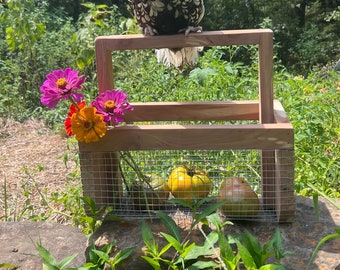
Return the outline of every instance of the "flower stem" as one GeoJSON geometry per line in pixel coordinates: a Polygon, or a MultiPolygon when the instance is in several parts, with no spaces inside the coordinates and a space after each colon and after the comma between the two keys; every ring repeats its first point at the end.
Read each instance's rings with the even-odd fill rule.
{"type": "Polygon", "coordinates": [[[78,105],[76,101],[75,103],[75,101],[71,95],[69,97],[70,102],[76,107],[78,111],[80,111],[80,107],[78,105]]]}

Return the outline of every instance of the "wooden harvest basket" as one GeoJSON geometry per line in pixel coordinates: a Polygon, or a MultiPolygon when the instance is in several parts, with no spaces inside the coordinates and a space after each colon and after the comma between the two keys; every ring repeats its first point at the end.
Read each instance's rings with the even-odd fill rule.
{"type": "Polygon", "coordinates": [[[119,151],[200,150],[256,150],[260,151],[261,199],[262,208],[275,211],[276,221],[283,222],[291,221],[294,215],[294,134],[293,129],[280,102],[273,99],[273,34],[271,30],[265,29],[254,30],[215,31],[181,35],[145,37],[141,35],[106,36],[96,38],[95,43],[98,78],[99,93],[109,89],[113,89],[112,56],[112,50],[130,50],[171,47],[216,46],[257,44],[259,61],[259,99],[247,101],[181,102],[161,102],[131,103],[135,110],[126,114],[125,121],[129,123],[136,123],[121,126],[108,130],[106,136],[96,143],[79,143],[82,176],[84,195],[93,198],[98,205],[112,205],[117,209],[124,199],[124,191],[120,166],[119,151]],[[181,124],[158,124],[154,122],[188,121],[240,120],[257,120],[258,124],[223,124],[216,125],[194,124],[187,125],[181,124]],[[145,125],[137,122],[150,122],[153,124],[145,125]]]}

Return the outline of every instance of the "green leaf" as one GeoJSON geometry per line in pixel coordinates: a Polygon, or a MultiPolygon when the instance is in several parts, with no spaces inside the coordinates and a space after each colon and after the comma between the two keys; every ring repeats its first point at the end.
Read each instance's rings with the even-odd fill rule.
{"type": "Polygon", "coordinates": [[[276,260],[279,261],[284,257],[284,253],[282,253],[283,243],[283,241],[281,233],[279,228],[276,228],[273,238],[273,247],[275,254],[276,260]]]}
{"type": "Polygon", "coordinates": [[[114,264],[113,266],[118,264],[122,261],[129,257],[132,253],[135,250],[136,246],[132,247],[126,248],[123,250],[122,250],[115,256],[113,262],[114,260],[114,264]]]}
{"type": "Polygon", "coordinates": [[[217,197],[215,196],[208,196],[210,197],[206,197],[202,199],[198,200],[197,205],[196,204],[197,208],[198,208],[204,204],[204,203],[208,203],[213,201],[216,200],[217,197]]]}
{"type": "Polygon", "coordinates": [[[144,243],[148,245],[151,244],[151,243],[154,239],[154,237],[150,228],[144,220],[142,222],[142,236],[144,243]]]}
{"type": "Polygon", "coordinates": [[[101,248],[101,251],[107,254],[110,254],[111,251],[113,246],[114,246],[115,242],[111,242],[105,245],[105,246],[101,248]]]}
{"type": "Polygon", "coordinates": [[[207,207],[196,217],[194,222],[192,223],[191,228],[194,228],[199,222],[205,218],[210,215],[218,209],[223,205],[226,203],[223,201],[221,202],[212,204],[207,207]]]}
{"type": "Polygon", "coordinates": [[[181,244],[177,239],[170,235],[165,233],[161,232],[161,234],[175,249],[179,252],[183,251],[182,250],[182,246],[181,244]]]}
{"type": "Polygon", "coordinates": [[[203,246],[196,246],[198,245],[193,246],[190,250],[186,255],[184,259],[187,260],[197,259],[198,257],[203,256],[207,256],[215,254],[214,245],[218,240],[218,235],[216,232],[212,231],[207,237],[205,241],[203,246]]]}
{"type": "Polygon", "coordinates": [[[191,79],[200,85],[202,85],[203,86],[205,81],[206,81],[209,76],[214,76],[218,74],[211,68],[207,67],[202,69],[198,67],[197,67],[190,72],[189,77],[191,79]]]}
{"type": "Polygon", "coordinates": [[[187,202],[186,201],[182,199],[173,198],[168,201],[175,204],[178,204],[184,207],[186,207],[190,209],[192,209],[192,204],[187,202]]]}
{"type": "Polygon", "coordinates": [[[218,268],[219,265],[216,263],[212,261],[200,261],[196,262],[187,268],[189,270],[201,269],[205,269],[218,268]]]}
{"type": "Polygon", "coordinates": [[[321,195],[332,204],[338,209],[340,210],[340,204],[339,204],[334,200],[328,196],[323,192],[319,190],[316,186],[310,183],[307,183],[307,185],[313,189],[313,190],[317,192],[321,195]]]}
{"type": "Polygon", "coordinates": [[[10,264],[4,263],[0,263],[0,268],[12,268],[15,269],[20,267],[10,264]]]}
{"type": "Polygon", "coordinates": [[[93,242],[92,241],[91,247],[89,253],[89,260],[92,262],[97,262],[99,258],[99,256],[93,251],[97,249],[96,248],[93,242]]]}
{"type": "Polygon", "coordinates": [[[226,261],[233,261],[235,258],[235,256],[231,247],[227,239],[223,234],[222,231],[219,235],[218,243],[220,250],[222,260],[226,263],[226,261]]]}
{"type": "Polygon", "coordinates": [[[235,239],[238,250],[238,252],[242,260],[242,261],[247,269],[255,269],[257,268],[254,260],[252,256],[247,249],[239,240],[235,239]]]}
{"type": "Polygon", "coordinates": [[[46,262],[46,264],[44,261],[43,266],[43,270],[62,270],[56,266],[46,262]]]}
{"type": "Polygon", "coordinates": [[[169,243],[163,247],[159,253],[159,256],[161,256],[173,246],[171,245],[173,244],[169,243]]]}
{"type": "Polygon", "coordinates": [[[57,264],[56,259],[52,256],[48,250],[43,247],[41,243],[37,243],[36,247],[38,251],[40,256],[42,259],[44,263],[48,264],[55,265],[57,264]]]}
{"type": "Polygon", "coordinates": [[[259,268],[259,270],[283,270],[287,269],[283,266],[279,264],[269,264],[265,265],[259,268]]]}
{"type": "Polygon", "coordinates": [[[248,231],[244,231],[246,232],[241,235],[241,239],[242,243],[247,249],[252,256],[254,260],[257,267],[259,267],[263,265],[264,263],[264,261],[262,261],[263,257],[263,253],[264,253],[261,245],[254,235],[253,237],[253,235],[248,231]]]}
{"type": "Polygon", "coordinates": [[[307,269],[314,260],[316,256],[318,251],[323,244],[327,241],[331,239],[338,238],[340,238],[340,234],[339,229],[336,229],[337,233],[335,234],[328,235],[322,239],[320,241],[317,245],[313,253],[307,266],[307,269]]]}
{"type": "Polygon", "coordinates": [[[95,214],[97,211],[96,205],[93,199],[92,199],[88,197],[82,197],[82,199],[84,202],[90,209],[91,214],[95,214]]]}
{"type": "Polygon", "coordinates": [[[172,218],[167,215],[163,212],[159,211],[156,211],[156,215],[160,218],[162,222],[166,227],[174,238],[179,242],[181,242],[181,239],[180,232],[178,227],[172,218]]]}
{"type": "Polygon", "coordinates": [[[105,262],[109,262],[109,258],[110,259],[108,254],[102,251],[98,250],[93,250],[94,253],[98,255],[98,257],[104,261],[105,262]]]}
{"type": "Polygon", "coordinates": [[[317,220],[318,223],[319,221],[319,205],[318,196],[319,198],[318,194],[313,194],[313,198],[314,210],[317,220]]]}
{"type": "Polygon", "coordinates": [[[158,261],[152,258],[145,256],[141,256],[141,258],[142,258],[150,264],[153,268],[153,269],[157,270],[161,270],[161,269],[160,265],[158,261]]]}
{"type": "Polygon", "coordinates": [[[59,262],[57,266],[61,269],[62,269],[67,265],[76,257],[77,257],[78,254],[74,254],[70,256],[65,258],[59,262]]]}
{"type": "Polygon", "coordinates": [[[100,4],[95,6],[97,7],[95,8],[100,9],[106,9],[109,7],[105,4],[100,4]]]}

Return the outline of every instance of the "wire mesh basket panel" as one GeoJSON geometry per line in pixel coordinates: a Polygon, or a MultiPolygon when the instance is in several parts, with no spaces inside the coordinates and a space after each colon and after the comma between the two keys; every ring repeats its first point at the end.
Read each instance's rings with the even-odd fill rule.
{"type": "Polygon", "coordinates": [[[112,206],[115,215],[126,218],[146,218],[152,216],[154,211],[161,210],[173,216],[179,213],[183,216],[190,215],[189,207],[185,207],[185,203],[192,204],[203,199],[207,201],[200,206],[200,210],[215,202],[224,202],[219,212],[232,220],[277,221],[277,207],[283,208],[290,215],[293,210],[293,173],[290,169],[294,161],[291,150],[278,150],[275,154],[275,164],[267,164],[268,171],[263,171],[261,164],[265,150],[160,150],[158,151],[122,151],[118,153],[106,152],[80,152],[83,188],[84,196],[90,197],[99,205],[112,206]],[[262,174],[271,175],[265,185],[262,180],[262,174]],[[278,195],[281,203],[277,204],[278,195]]]}

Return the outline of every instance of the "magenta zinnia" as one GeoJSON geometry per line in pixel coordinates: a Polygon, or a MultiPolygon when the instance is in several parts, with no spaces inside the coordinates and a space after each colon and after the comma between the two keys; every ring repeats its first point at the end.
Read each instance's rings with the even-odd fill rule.
{"type": "Polygon", "coordinates": [[[104,121],[108,123],[113,123],[111,124],[116,125],[124,121],[123,116],[125,110],[133,110],[126,98],[128,97],[124,92],[113,89],[114,90],[108,90],[100,94],[92,103],[93,107],[97,108],[97,113],[104,115],[104,121]]]}
{"type": "Polygon", "coordinates": [[[83,95],[75,91],[81,90],[82,86],[86,79],[84,76],[78,76],[78,71],[75,71],[70,68],[66,68],[65,70],[54,70],[53,72],[46,75],[46,79],[40,88],[40,90],[43,94],[41,101],[43,104],[49,108],[54,108],[58,103],[62,99],[67,99],[72,98],[75,102],[79,102],[83,99],[83,95]]]}

